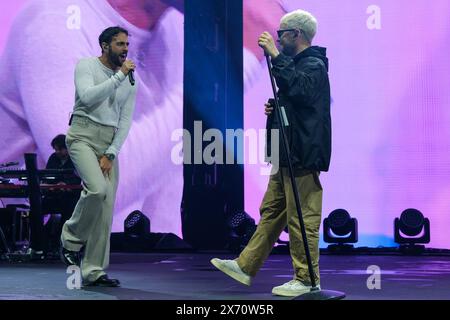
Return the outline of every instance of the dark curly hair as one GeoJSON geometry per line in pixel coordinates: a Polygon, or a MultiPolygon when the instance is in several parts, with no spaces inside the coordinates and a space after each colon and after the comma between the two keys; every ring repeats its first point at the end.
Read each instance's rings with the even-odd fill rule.
{"type": "Polygon", "coordinates": [[[127,30],[119,26],[113,26],[115,27],[110,27],[106,29],[100,34],[99,39],[99,44],[102,50],[102,54],[103,52],[103,50],[102,43],[106,43],[110,44],[115,36],[119,34],[120,33],[125,33],[128,37],[128,33],[129,34],[127,30]]]}

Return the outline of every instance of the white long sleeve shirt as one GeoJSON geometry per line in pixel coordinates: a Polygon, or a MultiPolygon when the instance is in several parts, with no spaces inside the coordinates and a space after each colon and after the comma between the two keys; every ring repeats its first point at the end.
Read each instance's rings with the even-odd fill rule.
{"type": "Polygon", "coordinates": [[[111,145],[105,152],[117,156],[127,136],[131,126],[133,113],[135,107],[136,95],[136,85],[132,87],[125,75],[122,71],[115,71],[107,67],[96,57],[81,59],[78,63],[75,70],[75,88],[76,86],[75,98],[74,115],[87,117],[93,121],[101,124],[118,128],[111,145]]]}

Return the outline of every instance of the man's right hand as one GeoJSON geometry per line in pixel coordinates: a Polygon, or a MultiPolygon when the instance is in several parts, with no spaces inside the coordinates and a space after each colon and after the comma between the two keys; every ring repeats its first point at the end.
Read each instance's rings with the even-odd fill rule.
{"type": "Polygon", "coordinates": [[[135,71],[136,66],[132,60],[128,60],[128,58],[123,64],[120,69],[124,74],[126,77],[131,70],[135,71]]]}
{"type": "Polygon", "coordinates": [[[269,103],[265,103],[265,115],[268,116],[272,114],[273,110],[273,108],[271,104],[269,103]]]}

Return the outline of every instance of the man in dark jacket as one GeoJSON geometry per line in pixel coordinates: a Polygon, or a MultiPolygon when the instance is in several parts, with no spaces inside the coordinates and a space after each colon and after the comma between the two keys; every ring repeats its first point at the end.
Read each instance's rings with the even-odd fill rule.
{"type": "MultiPolygon", "coordinates": [[[[259,38],[259,46],[272,58],[273,72],[279,90],[278,94],[283,116],[279,121],[273,112],[273,105],[267,103],[265,111],[268,116],[267,129],[278,129],[281,121],[285,123],[291,157],[294,168],[295,182],[299,191],[302,208],[316,282],[320,287],[319,258],[319,230],[321,221],[322,201],[322,187],[319,180],[319,171],[329,171],[331,147],[330,88],[328,74],[328,60],[326,56],[326,49],[311,45],[317,29],[317,21],[309,12],[297,10],[282,17],[278,35],[281,52],[277,48],[271,35],[265,31],[259,38]]],[[[291,255],[294,269],[294,279],[273,289],[272,294],[283,296],[297,296],[310,291],[311,285],[291,182],[287,166],[287,157],[280,139],[279,170],[273,170],[261,207],[261,219],[255,233],[247,246],[236,260],[228,260],[212,259],[212,264],[225,273],[243,284],[250,285],[252,277],[254,277],[270,253],[276,240],[287,225],[289,230],[291,255]]],[[[270,136],[268,136],[268,146],[270,146],[270,136]]]]}

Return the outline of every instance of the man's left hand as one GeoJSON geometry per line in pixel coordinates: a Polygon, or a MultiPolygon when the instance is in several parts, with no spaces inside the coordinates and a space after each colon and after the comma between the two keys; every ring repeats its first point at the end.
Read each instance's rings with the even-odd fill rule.
{"type": "Polygon", "coordinates": [[[263,32],[259,38],[258,43],[259,46],[264,49],[265,53],[267,53],[272,59],[276,58],[279,54],[279,50],[277,48],[275,44],[275,42],[272,36],[269,32],[263,32]]]}
{"type": "Polygon", "coordinates": [[[104,175],[110,177],[110,173],[113,165],[113,162],[109,160],[106,156],[102,156],[100,160],[100,167],[104,175]]]}

